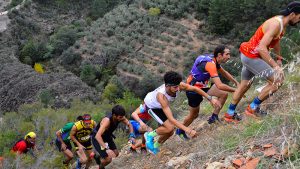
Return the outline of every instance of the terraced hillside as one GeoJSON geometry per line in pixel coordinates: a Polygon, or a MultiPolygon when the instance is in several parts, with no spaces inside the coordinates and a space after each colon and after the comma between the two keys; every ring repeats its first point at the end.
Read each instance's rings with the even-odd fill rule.
{"type": "Polygon", "coordinates": [[[64,65],[72,71],[76,72],[77,67],[71,68],[71,64],[77,63],[77,65],[92,65],[96,71],[103,71],[103,69],[112,69],[130,90],[134,89],[136,84],[146,78],[150,77],[147,75],[159,76],[169,70],[175,70],[185,75],[193,62],[198,53],[212,51],[215,46],[221,42],[218,40],[208,40],[209,36],[203,34],[199,28],[203,26],[203,22],[197,20],[191,15],[189,19],[172,20],[166,16],[152,15],[149,11],[135,4],[133,5],[121,5],[116,8],[107,14],[102,18],[94,22],[91,27],[86,33],[85,37],[77,41],[74,45],[60,56],[61,63],[66,63],[67,58],[73,61],[64,65]]]}

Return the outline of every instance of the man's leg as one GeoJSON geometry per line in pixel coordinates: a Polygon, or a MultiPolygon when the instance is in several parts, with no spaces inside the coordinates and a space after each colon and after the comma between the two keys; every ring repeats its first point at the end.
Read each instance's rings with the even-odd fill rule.
{"type": "Polygon", "coordinates": [[[188,126],[195,120],[193,119],[195,119],[199,116],[200,106],[195,107],[191,107],[190,105],[189,109],[189,113],[185,118],[183,122],[183,125],[188,126]]]}
{"type": "Polygon", "coordinates": [[[283,82],[283,77],[275,78],[277,77],[273,76],[269,78],[268,79],[268,85],[263,88],[261,92],[258,96],[258,98],[262,101],[266,100],[271,95],[277,91],[281,86],[283,82]]]}
{"type": "Polygon", "coordinates": [[[155,138],[155,135],[159,135],[159,137],[158,141],[156,141],[153,145],[153,149],[150,151],[153,152],[155,154],[159,152],[161,150],[159,150],[162,143],[163,143],[170,137],[174,134],[174,125],[168,120],[166,120],[163,124],[154,131],[150,133],[155,133],[154,136],[155,138]]]}
{"type": "Polygon", "coordinates": [[[264,87],[260,94],[256,97],[254,99],[251,103],[247,108],[245,112],[246,114],[251,116],[256,117],[255,113],[257,109],[263,101],[267,99],[270,95],[277,91],[282,84],[284,78],[283,75],[276,71],[268,64],[263,60],[261,59],[255,59],[243,58],[244,62],[247,62],[247,69],[249,70],[257,76],[266,79],[268,82],[268,86],[264,87]]]}
{"type": "Polygon", "coordinates": [[[251,80],[242,80],[239,87],[236,90],[233,94],[232,102],[230,103],[237,105],[248,90],[251,86],[253,81],[251,80]]]}
{"type": "MultiPolygon", "coordinates": [[[[134,132],[134,133],[136,137],[140,135],[140,133],[143,133],[143,130],[140,126],[139,122],[138,122],[134,120],[129,120],[133,128],[134,132]]],[[[142,144],[137,140],[134,141],[136,142],[131,142],[131,144],[130,151],[134,153],[136,153],[136,148],[137,148],[142,144]]],[[[137,111],[139,109],[138,107],[137,111]]]]}
{"type": "Polygon", "coordinates": [[[225,112],[225,116],[224,120],[228,122],[232,122],[236,123],[242,119],[236,114],[235,110],[237,105],[240,101],[244,95],[248,90],[251,86],[252,82],[252,80],[242,80],[240,84],[236,90],[233,94],[233,98],[226,113],[225,112]]]}
{"type": "Polygon", "coordinates": [[[69,163],[73,158],[73,154],[71,150],[67,149],[63,151],[64,154],[66,158],[66,160],[64,160],[64,164],[67,164],[65,165],[69,164],[69,163]]]}
{"type": "Polygon", "coordinates": [[[71,150],[72,150],[72,145],[69,143],[66,144],[67,146],[65,150],[61,150],[61,143],[57,138],[55,142],[55,143],[59,151],[62,151],[64,155],[66,158],[63,162],[64,165],[68,165],[69,163],[73,158],[73,154],[71,150]]]}
{"type": "Polygon", "coordinates": [[[104,167],[111,163],[112,159],[112,157],[108,156],[106,157],[102,157],[101,160],[101,164],[99,166],[101,167],[99,168],[104,167]]]}
{"type": "Polygon", "coordinates": [[[246,57],[245,55],[241,54],[241,60],[243,65],[241,75],[241,82],[240,86],[238,86],[236,90],[233,94],[233,98],[226,113],[225,112],[225,116],[224,120],[228,122],[232,122],[236,123],[242,119],[237,115],[237,114],[235,111],[237,105],[240,101],[241,99],[251,86],[253,81],[254,77],[256,74],[253,69],[258,63],[254,63],[256,62],[256,59],[251,59],[246,57]]]}
{"type": "MultiPolygon", "coordinates": [[[[196,93],[192,92],[186,92],[186,95],[188,99],[189,111],[189,113],[185,118],[183,122],[183,125],[188,126],[199,116],[200,107],[200,103],[203,101],[203,97],[200,95],[196,93]]],[[[182,139],[187,140],[189,139],[185,132],[184,131],[180,129],[176,129],[176,135],[177,135],[182,139]]],[[[206,92],[207,92],[208,89],[202,89],[206,92]]]]}
{"type": "Polygon", "coordinates": [[[213,114],[219,114],[219,113],[227,99],[228,95],[229,94],[225,91],[221,90],[216,87],[216,85],[214,85],[208,90],[207,94],[209,94],[209,95],[217,97],[217,100],[221,103],[221,107],[219,108],[220,107],[215,108],[213,114]]]}
{"type": "Polygon", "coordinates": [[[166,140],[171,136],[171,131],[173,135],[174,126],[169,121],[167,117],[162,109],[149,109],[148,113],[152,116],[154,120],[158,122],[160,125],[157,129],[150,132],[146,132],[144,135],[146,140],[146,144],[147,148],[151,153],[155,154],[160,151],[159,150],[160,144],[164,142],[166,140]],[[154,143],[154,137],[158,135],[162,136],[163,137],[159,139],[160,141],[154,143]]]}
{"type": "Polygon", "coordinates": [[[91,155],[93,151],[92,148],[87,149],[86,151],[88,155],[88,156],[86,164],[86,168],[89,168],[90,165],[92,160],[91,155]]]}
{"type": "Polygon", "coordinates": [[[195,119],[199,116],[200,106],[201,101],[202,103],[203,98],[202,96],[196,93],[192,92],[186,92],[186,95],[188,99],[189,109],[189,113],[185,118],[183,122],[183,125],[188,126],[192,123],[194,119],[195,119]]]}
{"type": "Polygon", "coordinates": [[[269,77],[266,77],[268,82],[268,83],[262,90],[258,96],[254,98],[254,100],[250,103],[246,109],[245,114],[251,116],[255,118],[257,118],[257,116],[255,114],[257,109],[263,101],[267,99],[268,98],[280,88],[283,82],[283,77],[278,77],[276,73],[273,73],[273,75],[269,77]]]}
{"type": "Polygon", "coordinates": [[[82,164],[85,164],[87,162],[87,158],[85,152],[84,151],[86,150],[78,149],[76,152],[79,158],[78,160],[77,158],[77,162],[76,169],[80,169],[82,164]]]}
{"type": "MultiPolygon", "coordinates": [[[[100,169],[104,168],[104,167],[110,163],[111,163],[112,159],[112,157],[111,157],[107,154],[106,149],[102,150],[101,151],[101,147],[97,140],[96,141],[95,136],[92,136],[92,144],[94,148],[100,156],[101,157],[95,157],[95,160],[99,166],[100,169]],[[100,160],[100,164],[99,162],[100,160]]],[[[105,139],[104,141],[106,141],[105,139]]]]}
{"type": "Polygon", "coordinates": [[[219,121],[218,115],[223,106],[227,99],[228,95],[229,94],[225,91],[223,91],[217,88],[216,85],[213,85],[208,91],[207,93],[212,96],[218,97],[217,98],[220,103],[221,103],[221,107],[215,108],[212,114],[208,120],[209,125],[210,124],[216,122],[214,121],[219,121]]]}
{"type": "Polygon", "coordinates": [[[156,131],[157,135],[159,135],[160,136],[158,140],[158,143],[162,144],[163,143],[170,137],[173,135],[174,131],[174,125],[168,120],[166,120],[163,124],[163,125],[157,128],[156,131]]]}
{"type": "Polygon", "coordinates": [[[119,151],[116,149],[112,150],[114,153],[117,158],[119,155],[119,151]]]}

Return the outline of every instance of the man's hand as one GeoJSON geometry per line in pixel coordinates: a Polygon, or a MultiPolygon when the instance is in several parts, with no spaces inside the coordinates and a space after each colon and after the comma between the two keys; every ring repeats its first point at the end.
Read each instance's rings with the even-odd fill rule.
{"type": "Polygon", "coordinates": [[[130,133],[129,137],[129,141],[134,144],[135,142],[135,134],[134,133],[130,133]]]}
{"type": "Polygon", "coordinates": [[[281,68],[283,66],[282,61],[283,60],[277,60],[276,62],[281,68]]]}
{"type": "MultiPolygon", "coordinates": [[[[282,67],[278,66],[276,66],[275,68],[274,66],[275,76],[275,80],[278,79],[284,79],[284,72],[282,67]]],[[[280,86],[281,85],[283,84],[276,84],[280,86]]]]}
{"type": "Polygon", "coordinates": [[[147,131],[148,127],[144,122],[140,121],[140,124],[141,130],[146,131],[147,131]]]}
{"type": "Polygon", "coordinates": [[[65,143],[63,142],[62,141],[61,147],[61,151],[65,151],[67,147],[65,143]]]}
{"type": "Polygon", "coordinates": [[[197,133],[195,130],[191,129],[190,128],[189,132],[185,132],[192,138],[194,138],[199,135],[197,133]]]}
{"type": "Polygon", "coordinates": [[[85,150],[85,147],[80,144],[78,147],[78,149],[82,151],[85,150]]]}
{"type": "Polygon", "coordinates": [[[213,100],[212,98],[210,102],[213,106],[213,107],[217,108],[221,108],[221,104],[218,100],[213,98],[213,100]]]}

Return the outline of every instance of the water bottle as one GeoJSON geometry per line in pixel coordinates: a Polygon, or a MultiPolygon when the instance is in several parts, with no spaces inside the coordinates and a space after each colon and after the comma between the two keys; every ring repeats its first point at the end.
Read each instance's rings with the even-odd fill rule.
{"type": "Polygon", "coordinates": [[[143,113],[145,112],[145,108],[143,104],[140,104],[140,105],[139,109],[140,107],[140,112],[143,113]]]}

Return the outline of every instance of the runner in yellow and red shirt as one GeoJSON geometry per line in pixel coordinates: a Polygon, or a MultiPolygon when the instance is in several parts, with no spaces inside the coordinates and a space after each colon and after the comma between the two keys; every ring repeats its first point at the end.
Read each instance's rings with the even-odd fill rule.
{"type": "Polygon", "coordinates": [[[33,149],[31,150],[37,151],[35,144],[36,140],[36,134],[33,132],[29,132],[29,133],[25,135],[25,137],[21,139],[17,142],[16,142],[11,151],[14,152],[18,153],[19,154],[26,154],[29,150],[33,149]]]}

